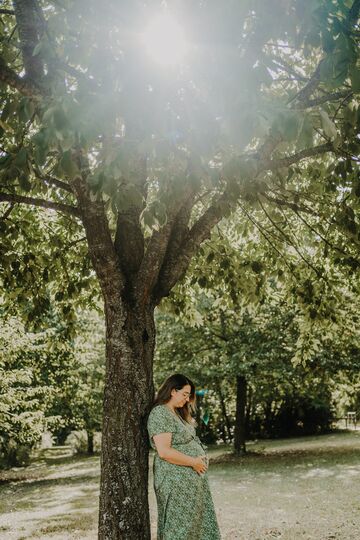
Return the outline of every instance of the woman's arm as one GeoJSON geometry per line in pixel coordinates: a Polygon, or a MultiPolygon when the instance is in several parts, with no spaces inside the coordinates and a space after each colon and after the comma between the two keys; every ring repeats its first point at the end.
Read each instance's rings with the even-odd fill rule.
{"type": "Polygon", "coordinates": [[[206,466],[201,456],[193,457],[189,456],[178,451],[171,447],[172,433],[161,433],[153,436],[154,443],[156,447],[157,452],[160,458],[165,460],[173,464],[192,467],[194,470],[200,474],[206,471],[206,466]]]}

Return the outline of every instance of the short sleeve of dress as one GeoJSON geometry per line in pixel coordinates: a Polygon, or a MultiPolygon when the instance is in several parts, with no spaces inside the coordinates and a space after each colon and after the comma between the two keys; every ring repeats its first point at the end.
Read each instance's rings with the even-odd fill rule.
{"type": "Polygon", "coordinates": [[[172,417],[172,413],[167,411],[163,406],[155,406],[151,411],[148,418],[147,427],[150,440],[151,441],[153,436],[162,433],[174,433],[176,430],[176,418],[172,417]]]}

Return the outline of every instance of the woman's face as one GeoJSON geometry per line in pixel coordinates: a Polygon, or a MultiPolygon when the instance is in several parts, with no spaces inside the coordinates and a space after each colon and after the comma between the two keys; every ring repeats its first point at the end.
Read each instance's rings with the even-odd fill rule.
{"type": "Polygon", "coordinates": [[[187,384],[180,390],[173,389],[171,393],[172,395],[171,401],[174,407],[178,407],[179,408],[183,407],[186,403],[190,401],[191,390],[191,386],[187,384]]]}

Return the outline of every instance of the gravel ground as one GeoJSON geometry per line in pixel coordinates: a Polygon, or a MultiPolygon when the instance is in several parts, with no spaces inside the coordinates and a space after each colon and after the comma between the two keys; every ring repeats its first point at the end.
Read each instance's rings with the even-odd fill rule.
{"type": "MultiPolygon", "coordinates": [[[[293,540],[360,540],[360,431],[350,431],[316,437],[276,441],[268,441],[249,445],[250,454],[245,458],[233,458],[226,447],[218,447],[211,450],[209,478],[223,540],[266,540],[270,539],[293,540]]],[[[48,451],[28,468],[0,472],[0,540],[27,540],[39,538],[46,540],[83,539],[96,540],[99,470],[99,457],[77,458],[70,456],[68,448],[55,448],[48,451]]],[[[150,492],[149,497],[152,525],[152,536],[156,539],[156,504],[150,475],[150,492]]]]}

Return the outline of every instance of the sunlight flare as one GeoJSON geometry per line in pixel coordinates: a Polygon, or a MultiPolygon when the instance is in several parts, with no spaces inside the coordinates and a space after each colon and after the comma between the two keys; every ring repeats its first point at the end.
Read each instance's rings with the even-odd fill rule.
{"type": "Polygon", "coordinates": [[[142,35],[142,41],[145,47],[147,54],[156,62],[164,66],[173,66],[181,63],[188,49],[188,44],[183,30],[179,24],[167,13],[163,13],[152,20],[142,35]]]}

